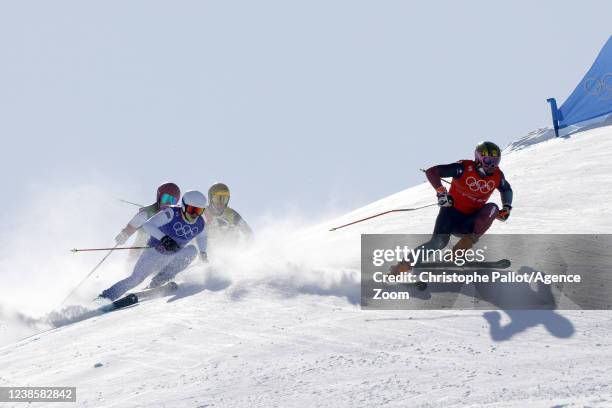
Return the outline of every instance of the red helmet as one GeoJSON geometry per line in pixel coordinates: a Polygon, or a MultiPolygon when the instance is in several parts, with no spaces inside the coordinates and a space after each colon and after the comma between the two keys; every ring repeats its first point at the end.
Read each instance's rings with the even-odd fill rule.
{"type": "Polygon", "coordinates": [[[157,190],[157,198],[156,202],[159,207],[165,207],[171,205],[175,205],[178,203],[180,196],[180,189],[175,183],[168,182],[159,186],[157,190]]]}

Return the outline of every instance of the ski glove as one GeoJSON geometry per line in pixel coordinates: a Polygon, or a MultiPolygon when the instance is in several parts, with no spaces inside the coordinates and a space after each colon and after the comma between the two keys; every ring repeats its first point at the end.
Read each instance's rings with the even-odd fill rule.
{"type": "Polygon", "coordinates": [[[437,193],[438,205],[441,207],[452,207],[454,203],[452,196],[451,196],[443,186],[440,187],[436,189],[437,193]]]}
{"type": "Polygon", "coordinates": [[[177,242],[169,236],[165,235],[160,241],[165,250],[169,252],[175,252],[179,250],[180,248],[177,242]]]}
{"type": "Polygon", "coordinates": [[[128,240],[129,236],[126,232],[122,230],[115,238],[115,241],[117,245],[123,245],[128,240]]]}
{"type": "Polygon", "coordinates": [[[509,218],[512,207],[511,205],[507,204],[505,204],[498,214],[497,217],[498,220],[505,221],[509,218]]]}

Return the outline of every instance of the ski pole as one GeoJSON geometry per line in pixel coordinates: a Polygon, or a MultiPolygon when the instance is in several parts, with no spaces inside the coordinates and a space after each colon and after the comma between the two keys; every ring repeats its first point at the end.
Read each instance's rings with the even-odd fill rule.
{"type": "Polygon", "coordinates": [[[370,216],[351,222],[340,226],[331,228],[329,231],[334,231],[338,229],[368,220],[377,217],[391,213],[398,212],[402,212],[413,211],[434,206],[439,204],[435,203],[418,207],[412,208],[396,209],[390,210],[370,216]]]}
{"type": "Polygon", "coordinates": [[[129,201],[122,199],[117,199],[121,202],[129,204],[140,207],[141,208],[145,207],[144,206],[140,204],[129,201]]]}
{"type": "MultiPolygon", "coordinates": [[[[433,203],[435,204],[431,204],[415,208],[399,209],[390,210],[377,214],[346,224],[336,227],[331,228],[329,231],[334,231],[341,228],[358,223],[364,221],[377,217],[391,213],[396,212],[400,212],[413,211],[437,205],[437,203],[433,203]]],[[[443,182],[450,184],[446,179],[442,179],[443,182]]],[[[421,171],[426,172],[426,169],[420,169],[421,171]]]]}
{"type": "MultiPolygon", "coordinates": [[[[446,180],[441,178],[441,181],[450,185],[451,184],[450,182],[446,180]]],[[[420,170],[425,173],[426,173],[426,170],[421,168],[420,170]]]]}
{"type": "Polygon", "coordinates": [[[69,251],[75,253],[80,252],[101,251],[127,250],[134,249],[143,249],[152,248],[149,246],[140,246],[124,247],[120,247],[114,246],[116,247],[104,248],[74,248],[69,251]]]}
{"type": "MultiPolygon", "coordinates": [[[[102,264],[112,253],[114,249],[116,249],[119,244],[118,244],[114,247],[109,249],[109,251],[82,280],[79,283],[64,299],[61,303],[60,307],[64,305],[65,303],[88,278],[99,268],[102,264]]],[[[75,250],[71,250],[74,252],[78,251],[77,249],[73,249],[75,250]]]]}

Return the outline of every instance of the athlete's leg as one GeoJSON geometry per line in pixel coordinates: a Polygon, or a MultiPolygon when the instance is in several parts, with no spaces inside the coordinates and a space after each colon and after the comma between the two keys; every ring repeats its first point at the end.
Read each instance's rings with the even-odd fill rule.
{"type": "MultiPolygon", "coordinates": [[[[416,247],[416,249],[427,250],[434,250],[443,249],[448,243],[458,221],[462,219],[460,212],[454,208],[450,207],[441,207],[437,216],[432,237],[426,242],[416,247]]],[[[406,272],[411,270],[415,260],[409,257],[409,259],[405,259],[396,264],[391,266],[389,270],[389,274],[397,274],[401,272],[406,272]]]]}
{"type": "Polygon", "coordinates": [[[456,209],[452,207],[441,207],[436,221],[431,239],[425,243],[419,246],[425,249],[443,249],[448,243],[450,239],[450,235],[457,232],[459,226],[463,220],[464,215],[456,209]]]}
{"type": "Polygon", "coordinates": [[[497,216],[499,211],[498,206],[494,203],[488,203],[477,211],[466,218],[461,229],[463,235],[459,241],[454,245],[453,250],[454,251],[471,249],[472,247],[489,228],[497,216]]]}
{"type": "Polygon", "coordinates": [[[198,251],[194,245],[189,245],[172,255],[172,259],[157,275],[153,277],[149,286],[152,288],[157,287],[174,278],[178,273],[187,268],[192,261],[196,258],[198,251]]]}
{"type": "Polygon", "coordinates": [[[132,274],[128,277],[116,283],[112,286],[102,292],[101,296],[113,300],[117,299],[126,292],[141,283],[149,274],[154,273],[160,270],[171,260],[168,255],[162,254],[153,248],[150,248],[145,250],[136,263],[133,270],[132,274]]]}
{"type": "Polygon", "coordinates": [[[497,216],[499,212],[498,206],[494,203],[487,203],[478,211],[474,215],[470,223],[470,231],[473,236],[476,240],[482,236],[490,227],[497,216]]]}

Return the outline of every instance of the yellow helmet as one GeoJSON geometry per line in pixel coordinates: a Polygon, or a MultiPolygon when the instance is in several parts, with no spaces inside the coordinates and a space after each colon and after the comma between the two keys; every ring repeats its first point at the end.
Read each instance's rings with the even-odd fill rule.
{"type": "Polygon", "coordinates": [[[229,202],[230,196],[230,191],[227,185],[219,182],[214,184],[209,188],[208,192],[209,208],[213,210],[213,212],[219,214],[223,212],[227,207],[229,202]]]}

